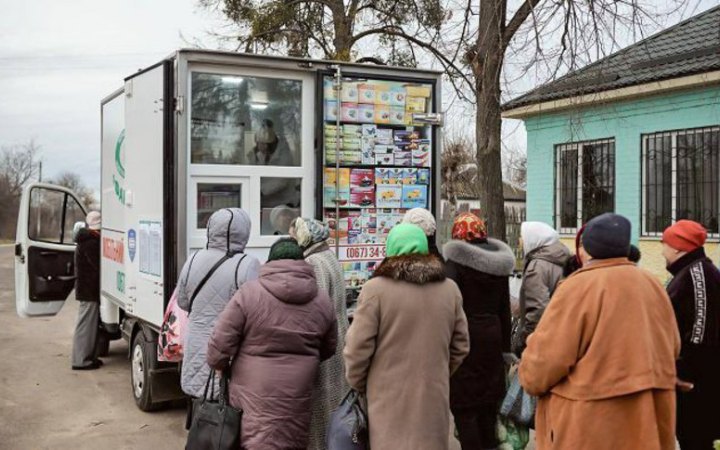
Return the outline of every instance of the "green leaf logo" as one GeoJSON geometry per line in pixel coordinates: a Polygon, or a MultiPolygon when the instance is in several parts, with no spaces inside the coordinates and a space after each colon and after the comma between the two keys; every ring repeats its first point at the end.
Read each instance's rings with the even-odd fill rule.
{"type": "Polygon", "coordinates": [[[123,164],[122,146],[124,141],[125,135],[125,130],[123,129],[119,135],[116,143],[115,152],[115,162],[117,171],[121,178],[125,178],[125,170],[123,164]]]}

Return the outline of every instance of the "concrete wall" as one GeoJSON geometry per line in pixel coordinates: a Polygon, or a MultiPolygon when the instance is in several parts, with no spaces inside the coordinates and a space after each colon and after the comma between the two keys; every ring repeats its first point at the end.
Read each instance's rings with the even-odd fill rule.
{"type": "MultiPolygon", "coordinates": [[[[557,144],[609,138],[615,138],[616,178],[615,212],[625,215],[633,222],[633,242],[637,243],[640,239],[641,199],[641,134],[720,125],[720,85],[685,92],[678,92],[602,106],[578,108],[552,114],[541,114],[525,119],[528,141],[527,219],[554,224],[555,178],[555,162],[554,149],[557,144]]],[[[640,246],[648,267],[659,276],[663,276],[664,268],[659,251],[660,245],[657,240],[642,239],[640,246]]],[[[717,263],[719,255],[714,244],[710,250],[711,256],[717,263]]]]}

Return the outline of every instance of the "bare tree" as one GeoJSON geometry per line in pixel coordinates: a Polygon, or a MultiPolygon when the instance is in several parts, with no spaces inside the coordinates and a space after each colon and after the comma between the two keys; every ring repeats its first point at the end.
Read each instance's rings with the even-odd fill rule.
{"type": "Polygon", "coordinates": [[[19,203],[23,188],[37,175],[38,166],[36,158],[39,152],[39,146],[32,140],[25,144],[4,147],[0,148],[0,238],[8,239],[14,236],[17,219],[19,203]]]}
{"type": "Polygon", "coordinates": [[[527,153],[514,146],[503,146],[502,154],[503,176],[504,180],[519,188],[525,189],[527,185],[527,153]]]}
{"type": "Polygon", "coordinates": [[[56,176],[50,183],[65,187],[73,191],[78,197],[85,207],[90,209],[97,208],[95,194],[92,189],[89,188],[76,173],[65,171],[56,176]]]}
{"type": "Polygon", "coordinates": [[[469,138],[460,135],[456,135],[447,138],[444,144],[441,159],[442,172],[441,177],[442,182],[440,187],[441,191],[441,196],[447,201],[449,208],[446,217],[451,219],[455,216],[457,209],[457,192],[472,182],[476,169],[472,152],[474,146],[472,142],[469,138]]]}
{"type": "MultiPolygon", "coordinates": [[[[488,232],[501,239],[505,239],[501,146],[501,119],[502,85],[512,88],[513,84],[532,73],[537,77],[543,75],[550,79],[589,63],[621,47],[621,35],[633,41],[658,25],[659,21],[680,10],[689,0],[668,0],[662,8],[637,0],[446,0],[268,0],[200,0],[201,5],[221,11],[231,20],[238,49],[271,53],[301,53],[305,56],[316,54],[329,59],[350,60],[359,55],[358,48],[370,49],[374,57],[385,53],[388,63],[414,65],[428,55],[442,65],[458,97],[474,105],[476,180],[481,203],[488,218],[488,232]],[[515,64],[514,70],[506,71],[509,63],[515,64]]],[[[600,65],[588,79],[588,83],[609,76],[600,65]]]]}

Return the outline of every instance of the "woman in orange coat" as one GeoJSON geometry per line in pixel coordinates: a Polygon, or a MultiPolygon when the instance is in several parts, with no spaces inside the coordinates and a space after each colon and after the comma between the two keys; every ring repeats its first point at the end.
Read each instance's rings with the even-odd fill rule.
{"type": "Polygon", "coordinates": [[[530,337],[519,368],[521,384],[528,393],[539,396],[536,418],[537,449],[675,450],[675,361],[680,351],[680,342],[673,310],[665,290],[652,275],[639,268],[627,259],[630,242],[630,222],[622,216],[607,213],[590,220],[582,237],[583,267],[560,285],[535,331],[530,337]]]}

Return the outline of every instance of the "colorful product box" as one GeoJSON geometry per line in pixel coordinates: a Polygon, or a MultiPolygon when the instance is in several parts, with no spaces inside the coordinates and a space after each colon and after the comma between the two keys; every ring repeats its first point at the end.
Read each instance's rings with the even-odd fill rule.
{"type": "Polygon", "coordinates": [[[406,101],[406,91],[404,87],[393,87],[390,92],[391,93],[390,100],[390,106],[398,107],[402,107],[403,111],[405,109],[406,101]]]}
{"type": "Polygon", "coordinates": [[[380,208],[400,208],[402,204],[402,185],[378,185],[376,195],[376,206],[380,208]]]}
{"type": "Polygon", "coordinates": [[[419,150],[412,150],[412,165],[415,167],[430,167],[430,155],[429,151],[419,150]]]}
{"type": "Polygon", "coordinates": [[[339,111],[340,113],[338,103],[336,100],[326,100],[325,103],[325,120],[330,121],[336,121],[338,117],[339,111]]]}
{"type": "Polygon", "coordinates": [[[391,112],[389,106],[375,105],[374,110],[375,117],[374,122],[378,124],[391,124],[391,112]]]}
{"type": "Polygon", "coordinates": [[[390,124],[401,125],[406,124],[406,113],[404,107],[390,107],[390,124]]]}
{"type": "Polygon", "coordinates": [[[350,200],[350,168],[343,168],[339,169],[339,180],[337,175],[338,171],[334,168],[325,168],[324,173],[323,182],[324,194],[325,198],[324,205],[330,207],[336,207],[336,202],[343,206],[348,204],[350,200]],[[335,190],[339,187],[339,191],[335,190]]]}
{"type": "Polygon", "coordinates": [[[350,175],[350,187],[353,189],[362,189],[366,190],[368,189],[372,190],[375,184],[375,171],[372,169],[352,169],[350,175]]]}
{"type": "Polygon", "coordinates": [[[344,124],[342,127],[342,133],[343,137],[347,137],[358,138],[362,137],[362,125],[344,124]]]}
{"type": "Polygon", "coordinates": [[[419,184],[429,184],[430,182],[430,170],[428,169],[418,169],[417,182],[419,184]]]}
{"type": "Polygon", "coordinates": [[[325,100],[337,100],[337,92],[334,87],[334,79],[326,77],[323,81],[323,88],[324,96],[325,100]]]}
{"type": "Polygon", "coordinates": [[[413,85],[405,87],[407,96],[410,97],[417,97],[430,98],[431,94],[431,86],[427,85],[413,85]]]}
{"type": "Polygon", "coordinates": [[[418,169],[404,169],[402,173],[402,185],[409,185],[418,184],[418,169]]]}
{"type": "Polygon", "coordinates": [[[381,166],[390,166],[394,165],[394,158],[392,153],[381,154],[379,153],[375,153],[375,164],[381,166]]]}
{"type": "Polygon", "coordinates": [[[402,188],[402,208],[410,209],[419,207],[424,208],[427,206],[427,185],[404,185],[402,188]]]}
{"type": "Polygon", "coordinates": [[[375,84],[375,105],[391,106],[391,99],[392,95],[388,85],[384,84],[377,83],[379,84],[375,84]]]}
{"type": "Polygon", "coordinates": [[[341,101],[344,102],[357,103],[359,99],[358,83],[350,82],[344,82],[341,89],[341,101]]]}
{"type": "Polygon", "coordinates": [[[419,97],[407,97],[406,102],[406,111],[411,114],[414,113],[422,113],[426,112],[426,102],[425,98],[419,97]]]}
{"type": "Polygon", "coordinates": [[[375,104],[376,96],[375,85],[371,83],[363,83],[359,85],[359,103],[368,104],[375,104]]]}
{"type": "Polygon", "coordinates": [[[375,114],[374,110],[375,106],[371,104],[370,105],[366,104],[359,104],[359,121],[363,123],[374,123],[375,119],[375,114]]]}
{"type": "Polygon", "coordinates": [[[343,136],[342,142],[342,146],[343,150],[361,150],[362,144],[361,138],[343,136]]]}
{"type": "Polygon", "coordinates": [[[394,142],[393,131],[392,129],[386,129],[378,128],[376,131],[376,136],[375,138],[376,144],[385,145],[393,145],[394,142]]]}
{"type": "Polygon", "coordinates": [[[347,122],[358,122],[359,116],[358,103],[343,102],[341,109],[341,120],[347,122]]]}
{"type": "Polygon", "coordinates": [[[344,164],[357,165],[362,163],[362,152],[359,150],[355,151],[344,151],[340,152],[340,162],[344,164]]]}

